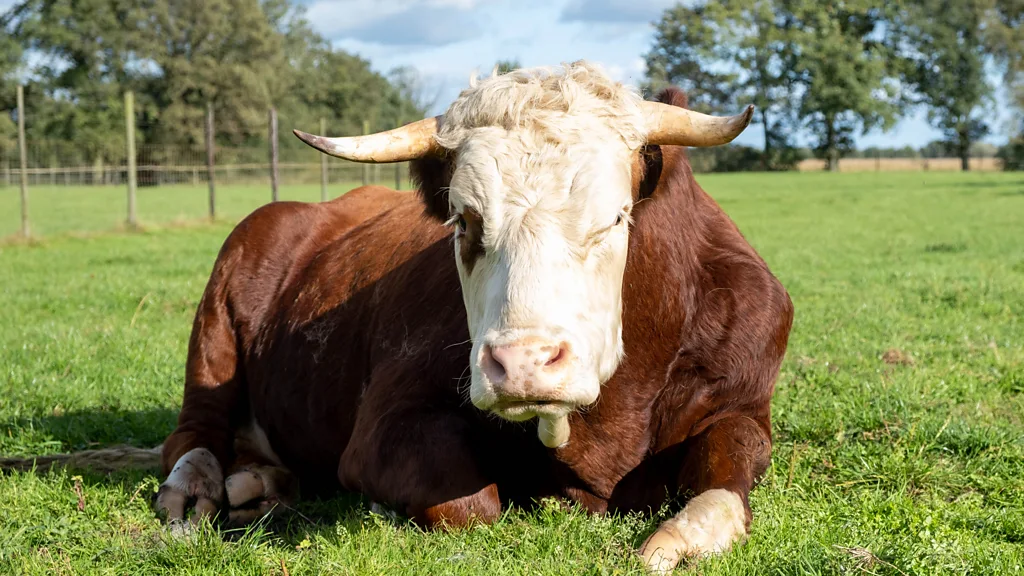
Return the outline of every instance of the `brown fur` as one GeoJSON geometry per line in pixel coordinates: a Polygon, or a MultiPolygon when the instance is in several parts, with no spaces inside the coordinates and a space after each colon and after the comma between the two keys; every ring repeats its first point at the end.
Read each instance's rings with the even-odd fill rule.
{"type": "MultiPolygon", "coordinates": [[[[545,449],[536,438],[535,424],[504,423],[474,408],[465,398],[470,345],[450,234],[439,222],[447,215],[448,160],[424,160],[413,163],[422,202],[415,195],[366,186],[320,206],[283,202],[265,206],[243,221],[225,242],[197,311],[189,348],[184,400],[178,427],[164,443],[163,466],[166,474],[182,454],[196,447],[210,448],[227,471],[247,457],[234,451],[234,432],[254,414],[283,463],[299,477],[303,490],[342,487],[389,505],[428,526],[494,521],[506,505],[552,495],[578,501],[592,511],[650,509],[678,492],[698,493],[711,488],[731,488],[744,498],[768,464],[771,446],[770,399],[794,314],[789,296],[727,216],[695,182],[683,148],[653,146],[637,155],[634,194],[636,198],[623,289],[624,360],[593,406],[571,416],[571,442],[559,449],[545,449]]],[[[685,105],[681,91],[666,91],[661,100],[685,105]]]]}

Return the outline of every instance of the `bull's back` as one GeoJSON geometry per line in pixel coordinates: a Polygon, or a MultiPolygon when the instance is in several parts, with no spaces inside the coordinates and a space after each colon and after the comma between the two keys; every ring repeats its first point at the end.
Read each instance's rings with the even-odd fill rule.
{"type": "Polygon", "coordinates": [[[374,185],[356,189],[332,201],[318,204],[294,202],[277,202],[259,208],[238,224],[225,242],[214,268],[210,285],[220,283],[233,312],[233,321],[244,348],[252,345],[282,291],[308,263],[318,249],[343,237],[354,228],[394,206],[411,199],[409,195],[374,185]]]}

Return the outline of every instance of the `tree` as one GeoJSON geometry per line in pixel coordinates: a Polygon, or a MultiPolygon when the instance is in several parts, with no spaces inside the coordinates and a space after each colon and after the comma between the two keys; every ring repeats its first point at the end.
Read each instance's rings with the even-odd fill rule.
{"type": "MultiPolygon", "coordinates": [[[[123,88],[131,87],[132,65],[149,40],[137,33],[138,24],[144,13],[144,3],[121,0],[27,0],[13,6],[5,18],[11,36],[25,50],[43,55],[42,62],[29,71],[32,81],[26,88],[26,114],[32,118],[27,131],[32,141],[51,140],[73,141],[76,146],[60,148],[61,155],[97,157],[121,157],[124,151],[123,88]]],[[[58,153],[55,149],[37,153],[58,153]]]]}
{"type": "Polygon", "coordinates": [[[395,92],[393,96],[396,100],[396,106],[402,107],[401,114],[402,118],[399,124],[412,119],[420,119],[438,103],[442,88],[429,82],[415,69],[411,67],[399,67],[389,71],[388,78],[395,92]]]}
{"type": "Polygon", "coordinates": [[[0,159],[14,150],[16,137],[16,122],[12,113],[16,106],[16,88],[17,82],[15,76],[20,65],[22,53],[19,45],[8,31],[3,15],[0,15],[0,159]]]}
{"type": "MultiPolygon", "coordinates": [[[[202,147],[206,103],[214,103],[218,142],[234,146],[265,146],[268,107],[276,107],[281,125],[317,129],[321,117],[327,119],[333,133],[361,133],[363,120],[370,117],[373,129],[391,128],[401,115],[423,114],[422,105],[412,102],[414,70],[403,74],[408,85],[395,87],[361,58],[332,48],[325,40],[313,32],[301,6],[290,0],[23,0],[0,20],[0,25],[12,34],[0,36],[0,63],[4,58],[7,39],[39,56],[30,72],[30,138],[37,143],[47,139],[74,143],[72,148],[94,156],[119,158],[124,152],[123,91],[135,90],[140,144],[158,144],[161,150],[202,147]]],[[[300,141],[284,137],[282,146],[300,148],[300,141]]],[[[7,86],[0,88],[0,104],[7,86]]],[[[148,161],[161,161],[159,154],[148,161]]]]}
{"type": "MultiPolygon", "coordinates": [[[[790,142],[790,134],[799,126],[795,104],[800,93],[808,94],[807,86],[799,85],[814,80],[812,75],[793,72],[803,55],[805,67],[809,64],[799,42],[813,37],[802,37],[796,27],[805,23],[810,8],[800,3],[788,3],[777,0],[726,0],[721,2],[703,1],[681,4],[666,11],[656,26],[653,46],[645,56],[649,90],[667,84],[677,84],[690,92],[693,109],[722,113],[750,104],[757,106],[755,121],[764,127],[764,142],[761,163],[762,169],[791,166],[799,159],[790,142]]],[[[828,141],[852,145],[852,141],[834,138],[828,141]]]]}
{"type": "Polygon", "coordinates": [[[692,4],[680,4],[667,10],[656,24],[654,44],[645,56],[647,80],[646,90],[654,92],[668,85],[675,85],[688,92],[690,108],[707,112],[718,112],[731,105],[734,99],[737,75],[735,69],[722,70],[722,64],[735,67],[735,62],[731,62],[730,51],[725,44],[724,34],[720,34],[722,12],[711,1],[699,1],[692,4]]]}
{"type": "Polygon", "coordinates": [[[960,0],[956,2],[941,0],[913,0],[906,3],[897,27],[905,39],[906,59],[910,62],[905,77],[917,95],[917,102],[927,108],[929,120],[942,131],[952,153],[961,160],[962,171],[970,170],[971,146],[989,133],[991,128],[986,121],[991,112],[994,88],[986,73],[986,63],[991,60],[992,47],[996,41],[996,35],[986,29],[996,24],[994,0],[960,0]]]}
{"type": "Polygon", "coordinates": [[[272,88],[278,76],[287,71],[282,35],[274,29],[257,0],[170,0],[157,2],[142,31],[160,47],[150,54],[160,73],[147,88],[156,108],[149,121],[157,126],[153,139],[162,144],[199,146],[202,142],[206,103],[212,102],[215,111],[218,137],[233,144],[241,144],[265,132],[267,110],[272,104],[272,88]]]}
{"type": "Polygon", "coordinates": [[[500,60],[495,64],[494,69],[498,75],[507,73],[522,67],[518,59],[508,59],[504,60],[500,60]]]}
{"type": "Polygon", "coordinates": [[[791,18],[790,26],[795,52],[791,70],[794,84],[798,86],[798,113],[816,140],[815,153],[825,160],[827,170],[838,170],[840,158],[854,149],[854,136],[877,127],[888,128],[892,126],[901,110],[901,99],[895,83],[898,65],[881,29],[888,15],[876,3],[866,0],[851,0],[840,3],[822,3],[815,0],[782,0],[782,5],[791,18]]]}

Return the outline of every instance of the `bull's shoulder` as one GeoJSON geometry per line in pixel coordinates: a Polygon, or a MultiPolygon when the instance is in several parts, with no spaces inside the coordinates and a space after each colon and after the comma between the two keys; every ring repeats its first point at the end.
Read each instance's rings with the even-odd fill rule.
{"type": "Polygon", "coordinates": [[[695,313],[688,319],[690,337],[689,350],[717,376],[725,377],[745,364],[764,362],[775,364],[784,354],[793,315],[793,304],[786,289],[755,250],[730,223],[718,227],[719,233],[712,237],[699,257],[700,269],[693,296],[695,313]]]}
{"type": "Polygon", "coordinates": [[[208,305],[219,303],[231,309],[236,327],[246,331],[246,326],[254,327],[264,323],[273,304],[303,273],[320,252],[336,243],[357,227],[405,202],[415,202],[414,195],[366,185],[331,201],[322,203],[275,202],[256,209],[240,222],[225,239],[213,267],[203,300],[208,305]]]}

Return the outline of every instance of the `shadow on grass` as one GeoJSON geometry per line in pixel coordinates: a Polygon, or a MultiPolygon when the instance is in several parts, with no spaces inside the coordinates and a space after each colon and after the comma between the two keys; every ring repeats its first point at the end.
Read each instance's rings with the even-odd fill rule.
{"type": "MultiPolygon", "coordinates": [[[[43,416],[15,418],[0,425],[0,433],[15,437],[29,430],[31,436],[48,438],[49,442],[60,444],[60,449],[53,452],[69,452],[107,448],[116,445],[125,445],[141,448],[151,448],[160,444],[175,427],[178,411],[167,408],[152,408],[140,410],[113,410],[96,408],[43,416]]],[[[24,450],[16,450],[24,454],[24,450]]]]}
{"type": "MultiPolygon", "coordinates": [[[[1024,179],[1018,180],[1008,180],[995,179],[991,180],[986,180],[959,182],[950,185],[960,188],[982,189],[1003,188],[1017,186],[1024,186],[1024,179]]],[[[1000,195],[1020,193],[1021,192],[1001,192],[1000,195]]]]}

